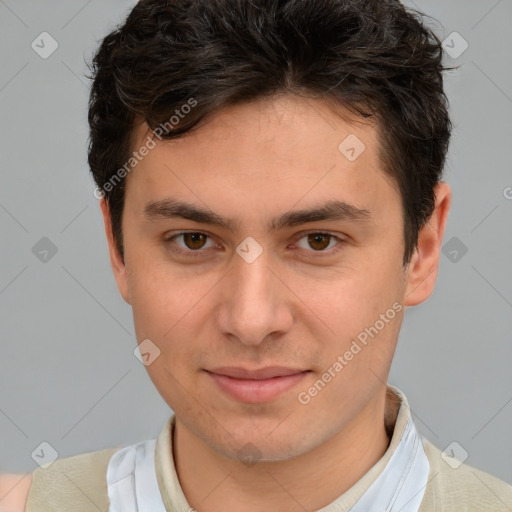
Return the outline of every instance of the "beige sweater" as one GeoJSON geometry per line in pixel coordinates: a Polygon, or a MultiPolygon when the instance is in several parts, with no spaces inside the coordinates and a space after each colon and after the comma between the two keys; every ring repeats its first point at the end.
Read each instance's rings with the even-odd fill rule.
{"type": "MultiPolygon", "coordinates": [[[[34,471],[26,506],[26,512],[89,512],[108,511],[109,505],[106,482],[106,472],[110,458],[120,447],[59,459],[46,469],[39,468],[34,471]]],[[[424,446],[430,465],[429,479],[419,512],[512,512],[512,486],[491,475],[466,464],[454,469],[444,461],[438,448],[425,439],[424,446]]],[[[155,451],[156,473],[163,501],[168,512],[188,512],[191,508],[184,495],[177,476],[173,459],[172,438],[175,419],[174,413],[167,421],[157,439],[155,451]]],[[[406,399],[402,397],[402,405],[394,419],[393,433],[389,447],[381,459],[353,486],[333,502],[318,512],[348,512],[365,491],[384,469],[399,442],[410,412],[406,399]]]]}

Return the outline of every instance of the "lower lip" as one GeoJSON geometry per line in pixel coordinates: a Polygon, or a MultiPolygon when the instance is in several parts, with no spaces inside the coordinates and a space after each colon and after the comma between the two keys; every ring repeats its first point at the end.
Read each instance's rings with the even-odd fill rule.
{"type": "Polygon", "coordinates": [[[273,399],[292,388],[305,377],[308,371],[296,374],[261,380],[238,379],[207,372],[222,390],[233,398],[239,401],[249,403],[263,403],[273,399]]]}

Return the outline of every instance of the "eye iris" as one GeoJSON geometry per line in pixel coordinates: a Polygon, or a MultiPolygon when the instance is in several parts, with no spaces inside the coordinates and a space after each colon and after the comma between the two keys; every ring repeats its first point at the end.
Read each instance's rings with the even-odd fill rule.
{"type": "MultiPolygon", "coordinates": [[[[320,251],[328,247],[330,241],[331,235],[325,234],[318,233],[314,234],[308,234],[308,242],[312,248],[316,251],[320,251]]],[[[206,239],[206,235],[199,233],[183,233],[182,235],[186,246],[190,249],[197,249],[201,248],[204,244],[206,239]]]]}
{"type": "Polygon", "coordinates": [[[316,250],[321,250],[326,248],[329,244],[330,239],[330,235],[320,234],[311,234],[309,235],[308,236],[308,242],[313,249],[316,250]],[[316,244],[320,243],[320,247],[315,247],[315,243],[316,244]],[[323,244],[322,242],[323,239],[323,244]]]}
{"type": "Polygon", "coordinates": [[[185,242],[185,243],[189,249],[196,249],[201,248],[204,243],[206,236],[200,233],[185,233],[182,235],[185,242]],[[191,240],[191,243],[188,242],[191,240]]]}

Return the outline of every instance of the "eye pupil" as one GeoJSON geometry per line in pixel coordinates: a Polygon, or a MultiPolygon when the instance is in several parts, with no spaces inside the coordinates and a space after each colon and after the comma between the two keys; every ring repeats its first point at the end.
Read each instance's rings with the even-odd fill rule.
{"type": "Polygon", "coordinates": [[[308,242],[313,249],[316,250],[321,250],[326,248],[329,244],[330,239],[330,235],[322,234],[311,234],[309,235],[308,236],[308,242]],[[320,243],[320,247],[315,247],[315,243],[316,244],[320,243]]]}
{"type": "Polygon", "coordinates": [[[201,248],[204,243],[206,237],[204,234],[200,233],[185,233],[181,236],[183,236],[186,246],[191,249],[196,249],[201,248]],[[189,242],[191,239],[191,245],[189,242]]]}

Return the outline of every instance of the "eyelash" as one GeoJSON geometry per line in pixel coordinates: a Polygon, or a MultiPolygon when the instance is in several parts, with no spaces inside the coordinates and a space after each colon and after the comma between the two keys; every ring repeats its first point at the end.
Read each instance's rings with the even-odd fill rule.
{"type": "MultiPolygon", "coordinates": [[[[171,250],[178,254],[195,257],[202,257],[207,250],[202,249],[194,250],[185,250],[173,243],[174,239],[185,234],[200,234],[206,236],[208,239],[213,240],[211,236],[204,232],[198,231],[181,231],[165,238],[163,242],[167,245],[175,245],[171,250]]],[[[307,252],[311,252],[319,255],[314,257],[322,257],[322,255],[332,255],[342,250],[347,241],[329,232],[315,231],[311,231],[303,234],[298,240],[299,241],[308,236],[313,234],[326,235],[336,240],[339,244],[328,250],[321,250],[317,251],[302,249],[307,252]]]]}

